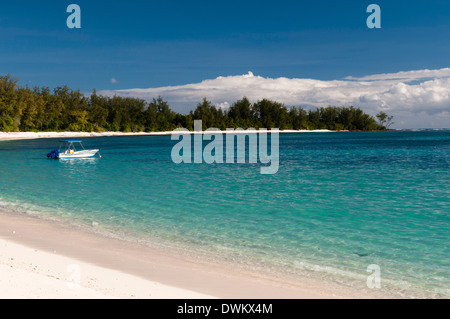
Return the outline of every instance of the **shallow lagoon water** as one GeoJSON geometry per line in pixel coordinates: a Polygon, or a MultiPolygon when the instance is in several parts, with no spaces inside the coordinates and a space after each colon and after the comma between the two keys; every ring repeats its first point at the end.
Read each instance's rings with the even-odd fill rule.
{"type": "Polygon", "coordinates": [[[73,222],[86,227],[96,226],[109,234],[126,239],[177,247],[189,253],[193,252],[242,264],[247,267],[264,268],[293,275],[311,273],[318,277],[365,285],[368,265],[380,265],[383,287],[407,296],[430,297],[449,297],[450,280],[450,131],[396,132],[288,133],[280,135],[280,165],[277,175],[261,175],[259,164],[174,164],[171,158],[172,147],[177,143],[168,136],[103,137],[84,138],[85,148],[100,148],[102,157],[88,160],[54,161],[46,159],[46,154],[60,144],[56,139],[9,141],[0,142],[0,205],[10,210],[73,222]]]}

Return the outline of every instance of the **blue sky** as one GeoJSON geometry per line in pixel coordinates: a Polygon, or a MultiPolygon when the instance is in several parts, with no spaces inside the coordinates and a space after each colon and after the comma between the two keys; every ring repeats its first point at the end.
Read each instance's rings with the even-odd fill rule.
{"type": "Polygon", "coordinates": [[[109,1],[63,0],[33,1],[16,0],[2,3],[0,13],[0,74],[11,74],[20,79],[22,85],[53,87],[66,84],[83,92],[138,88],[152,88],[196,83],[221,76],[234,76],[246,74],[250,71],[265,78],[309,78],[326,81],[340,80],[349,76],[361,77],[375,74],[450,67],[450,2],[446,0],[416,1],[389,1],[373,0],[333,1],[329,0],[303,1],[230,0],[226,1],[109,1]],[[368,29],[366,7],[372,3],[381,5],[382,29],[368,29]],[[66,8],[73,2],[81,7],[82,29],[68,29],[66,8]]]}
{"type": "Polygon", "coordinates": [[[80,90],[150,87],[186,84],[220,76],[243,74],[250,70],[256,74],[268,77],[314,78],[327,80],[378,73],[403,71],[428,68],[433,69],[450,66],[450,3],[446,1],[298,1],[242,1],[86,1],[82,0],[62,1],[19,1],[2,2],[0,13],[0,74],[10,73],[21,79],[23,84],[56,86],[63,83],[80,90]],[[382,30],[369,30],[366,25],[366,8],[369,3],[378,3],[382,10],[382,30]],[[82,29],[71,30],[66,27],[66,7],[73,2],[81,6],[82,12],[82,29]],[[111,83],[112,78],[118,79],[116,84],[111,83]]]}

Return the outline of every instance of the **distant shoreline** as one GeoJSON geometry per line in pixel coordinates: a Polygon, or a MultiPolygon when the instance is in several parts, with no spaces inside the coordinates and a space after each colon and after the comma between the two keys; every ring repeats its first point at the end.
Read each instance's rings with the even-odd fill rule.
{"type": "MultiPolygon", "coordinates": [[[[123,132],[69,132],[71,131],[63,132],[0,132],[0,141],[23,140],[50,138],[68,138],[91,137],[105,137],[128,136],[163,136],[175,134],[216,134],[220,133],[229,134],[245,134],[253,132],[252,130],[236,130],[232,131],[220,130],[218,131],[185,131],[139,132],[131,132],[127,133],[123,132]]],[[[365,131],[355,130],[335,130],[321,129],[319,130],[279,130],[278,132],[283,134],[290,133],[328,133],[351,132],[378,132],[377,130],[369,130],[365,131]]],[[[380,132],[405,132],[428,131],[445,131],[450,130],[450,128],[434,129],[426,129],[395,129],[381,130],[380,132]]],[[[254,132],[259,132],[259,130],[254,130],[254,132]]],[[[266,131],[270,133],[271,129],[266,131]]]]}
{"type": "MultiPolygon", "coordinates": [[[[159,136],[175,134],[205,134],[230,133],[239,134],[253,132],[248,130],[240,131],[192,131],[186,132],[182,131],[148,132],[124,133],[125,132],[7,132],[0,132],[0,141],[4,140],[25,140],[30,139],[53,138],[63,138],[86,137],[103,137],[126,136],[159,136]]],[[[324,129],[326,130],[280,130],[279,133],[319,133],[342,132],[349,132],[347,131],[334,131],[324,129]]],[[[258,130],[253,131],[258,133],[258,130]]]]}

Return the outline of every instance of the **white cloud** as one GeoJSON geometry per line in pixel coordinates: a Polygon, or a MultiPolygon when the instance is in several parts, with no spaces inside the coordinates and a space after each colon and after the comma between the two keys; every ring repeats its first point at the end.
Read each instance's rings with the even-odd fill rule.
{"type": "Polygon", "coordinates": [[[118,82],[119,81],[115,78],[111,78],[111,80],[110,80],[112,84],[117,84],[118,82]]]}
{"type": "Polygon", "coordinates": [[[352,77],[348,77],[345,79],[356,80],[365,80],[363,81],[372,80],[414,80],[431,78],[450,77],[450,68],[441,68],[443,69],[429,70],[427,69],[393,73],[389,73],[373,75],[357,78],[352,77]]]}
{"type": "Polygon", "coordinates": [[[178,112],[186,113],[195,108],[198,103],[205,97],[221,108],[227,108],[242,97],[247,96],[251,102],[255,102],[264,98],[275,100],[283,103],[287,106],[317,107],[330,105],[343,106],[353,105],[360,108],[373,115],[382,110],[394,116],[397,128],[409,128],[428,127],[433,128],[450,126],[450,67],[436,70],[419,70],[386,74],[370,75],[358,78],[348,77],[342,80],[324,81],[311,79],[291,78],[267,78],[256,76],[251,72],[245,75],[220,77],[213,79],[191,84],[156,88],[107,91],[99,92],[104,95],[114,95],[138,97],[148,100],[161,96],[168,101],[171,108],[178,112]]]}

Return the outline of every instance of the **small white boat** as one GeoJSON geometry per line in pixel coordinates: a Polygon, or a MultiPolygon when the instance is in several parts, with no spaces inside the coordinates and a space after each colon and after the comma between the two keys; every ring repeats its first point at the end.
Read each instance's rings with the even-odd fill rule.
{"type": "Polygon", "coordinates": [[[60,146],[59,151],[53,151],[46,156],[53,159],[82,159],[91,158],[95,156],[99,151],[98,149],[86,150],[83,145],[81,140],[60,140],[60,146]],[[78,144],[78,151],[75,145],[75,144],[78,144]]]}

